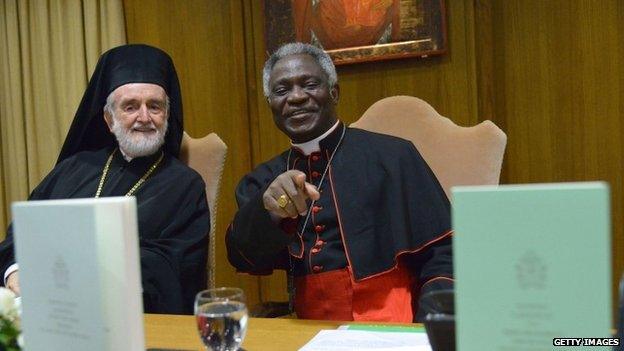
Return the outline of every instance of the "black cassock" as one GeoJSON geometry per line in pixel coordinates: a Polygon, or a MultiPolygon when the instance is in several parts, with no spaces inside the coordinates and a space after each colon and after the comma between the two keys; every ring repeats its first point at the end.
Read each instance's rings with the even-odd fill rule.
{"type": "MultiPolygon", "coordinates": [[[[437,280],[420,288],[420,285],[436,277],[453,277],[451,238],[450,204],[443,190],[432,172],[412,143],[406,140],[353,128],[347,128],[343,140],[334,157],[327,175],[327,184],[325,188],[332,190],[344,237],[344,249],[355,280],[360,281],[393,269],[397,264],[399,256],[406,258],[421,294],[429,291],[453,287],[449,280],[437,280]]],[[[229,262],[240,271],[255,274],[269,274],[275,269],[288,269],[289,262],[293,262],[296,275],[298,261],[295,253],[300,251],[304,238],[285,233],[282,228],[274,223],[263,206],[262,195],[273,180],[287,170],[288,150],[276,157],[260,165],[242,179],[237,188],[236,195],[239,207],[226,236],[229,262]],[[288,255],[289,250],[294,257],[289,260],[288,255]]],[[[331,153],[333,146],[326,147],[322,144],[328,139],[337,139],[340,135],[336,131],[320,142],[321,148],[331,153]]],[[[312,233],[312,224],[308,223],[305,233],[312,233]]],[[[320,195],[329,196],[329,190],[320,195]]],[[[299,217],[299,223],[303,222],[303,217],[299,217]]]]}
{"type": "MultiPolygon", "coordinates": [[[[209,222],[209,210],[206,200],[205,185],[201,176],[167,153],[158,167],[135,193],[137,200],[141,270],[145,313],[192,313],[194,295],[206,286],[206,269],[209,222]]],[[[32,192],[28,200],[83,198],[94,197],[106,162],[113,149],[108,148],[97,151],[86,151],[80,152],[60,162],[32,192]]],[[[100,196],[124,196],[158,158],[160,153],[126,162],[118,150],[116,151],[100,196]]],[[[7,268],[15,262],[11,227],[9,227],[7,239],[0,244],[0,274],[4,274],[7,268]]],[[[79,242],[76,246],[67,250],[79,249],[79,242]]]]}

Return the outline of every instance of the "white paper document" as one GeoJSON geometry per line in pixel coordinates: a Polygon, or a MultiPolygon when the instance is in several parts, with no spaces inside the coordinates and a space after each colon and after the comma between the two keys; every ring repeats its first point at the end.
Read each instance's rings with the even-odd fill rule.
{"type": "Polygon", "coordinates": [[[358,350],[373,350],[377,351],[381,350],[406,351],[431,351],[431,349],[426,333],[404,332],[387,332],[352,330],[321,330],[316,336],[300,349],[300,351],[335,351],[358,350]]]}
{"type": "Polygon", "coordinates": [[[22,297],[23,316],[22,323],[26,350],[31,351],[61,350],[66,351],[134,351],[145,350],[144,343],[142,305],[136,213],[136,204],[134,198],[107,198],[101,199],[57,200],[22,202],[13,204],[16,253],[19,269],[22,297]]]}

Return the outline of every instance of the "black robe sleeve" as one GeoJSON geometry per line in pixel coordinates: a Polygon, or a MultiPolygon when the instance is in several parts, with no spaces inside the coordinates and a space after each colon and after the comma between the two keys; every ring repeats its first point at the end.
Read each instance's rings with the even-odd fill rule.
{"type": "MultiPolygon", "coordinates": [[[[423,250],[411,258],[417,262],[414,266],[415,286],[415,310],[414,321],[423,322],[429,306],[425,306],[422,296],[430,292],[438,290],[453,289],[452,231],[450,224],[450,204],[442,188],[431,170],[413,144],[409,143],[409,153],[415,167],[424,170],[423,174],[418,181],[420,187],[430,189],[431,195],[435,200],[431,199],[429,206],[433,206],[431,218],[437,218],[433,231],[437,230],[437,237],[434,242],[425,246],[423,250]]],[[[404,174],[405,178],[410,179],[409,175],[404,174]]],[[[424,213],[429,211],[420,211],[424,213]]]]}
{"type": "Polygon", "coordinates": [[[271,274],[274,269],[287,269],[285,264],[288,258],[287,245],[292,240],[292,236],[286,233],[278,224],[274,223],[269,214],[264,208],[262,197],[268,186],[279,174],[278,158],[260,166],[241,180],[236,188],[236,197],[239,208],[226,233],[226,244],[229,262],[240,272],[255,274],[271,274]]]}
{"type": "Polygon", "coordinates": [[[139,242],[144,304],[145,311],[152,313],[192,314],[194,298],[199,291],[206,288],[206,269],[209,223],[209,212],[203,182],[198,178],[189,190],[174,202],[179,211],[167,214],[167,224],[154,238],[142,234],[139,242]]]}
{"type": "Polygon", "coordinates": [[[6,236],[4,241],[0,243],[0,277],[2,277],[1,285],[4,286],[4,275],[9,266],[15,263],[14,253],[13,248],[13,227],[12,223],[10,223],[6,233],[6,236]]]}
{"type": "MultiPolygon", "coordinates": [[[[73,158],[62,162],[53,169],[31,193],[27,200],[41,200],[49,198],[45,195],[50,191],[48,189],[54,185],[58,180],[59,176],[62,174],[64,169],[70,167],[73,162],[73,158]]],[[[4,275],[6,271],[12,264],[16,263],[15,259],[13,233],[13,224],[10,222],[6,233],[5,240],[0,243],[0,275],[1,285],[4,286],[4,275]]]]}
{"type": "Polygon", "coordinates": [[[427,306],[425,300],[421,298],[431,291],[453,289],[454,285],[453,280],[452,245],[452,239],[450,236],[427,248],[420,260],[420,268],[416,270],[417,280],[413,290],[419,295],[414,296],[414,301],[415,313],[414,318],[415,322],[423,322],[426,313],[432,309],[432,306],[427,306]]]}

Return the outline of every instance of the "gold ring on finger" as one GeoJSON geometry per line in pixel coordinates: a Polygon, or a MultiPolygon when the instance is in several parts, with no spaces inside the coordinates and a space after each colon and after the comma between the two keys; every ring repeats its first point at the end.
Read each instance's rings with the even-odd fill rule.
{"type": "Polygon", "coordinates": [[[278,206],[283,209],[289,204],[291,200],[290,199],[286,194],[280,195],[277,199],[278,206]]]}

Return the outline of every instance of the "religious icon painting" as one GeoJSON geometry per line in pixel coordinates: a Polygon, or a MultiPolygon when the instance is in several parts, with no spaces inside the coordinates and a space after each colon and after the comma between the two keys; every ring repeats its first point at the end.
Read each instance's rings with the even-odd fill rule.
{"type": "Polygon", "coordinates": [[[332,58],[336,65],[370,61],[445,54],[447,47],[444,0],[263,0],[265,38],[267,51],[272,52],[284,43],[296,41],[310,43],[324,49],[332,58]]]}

